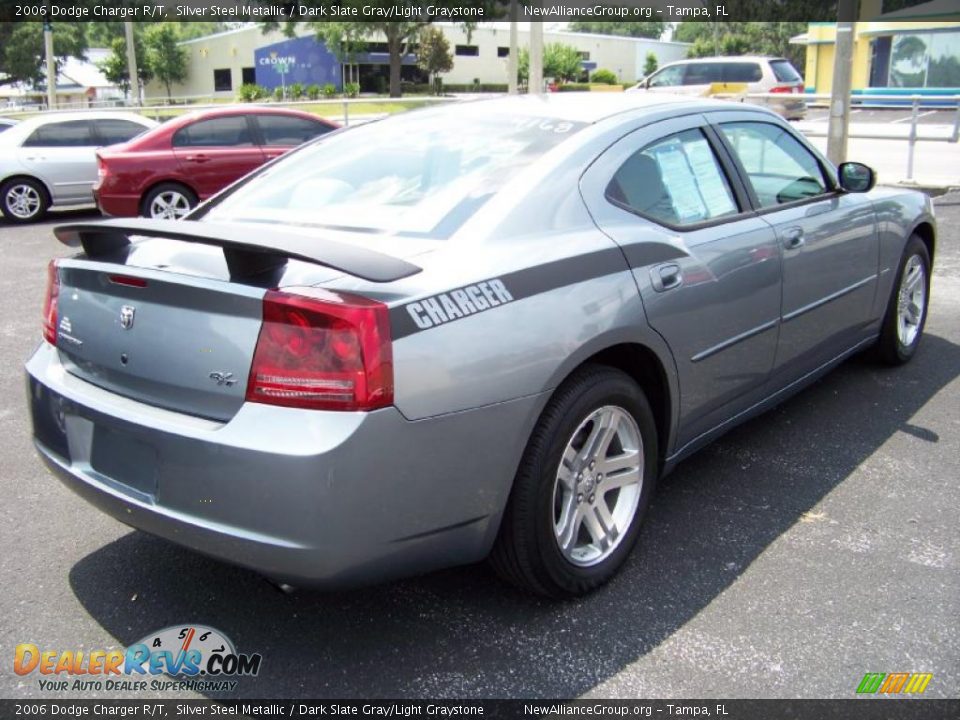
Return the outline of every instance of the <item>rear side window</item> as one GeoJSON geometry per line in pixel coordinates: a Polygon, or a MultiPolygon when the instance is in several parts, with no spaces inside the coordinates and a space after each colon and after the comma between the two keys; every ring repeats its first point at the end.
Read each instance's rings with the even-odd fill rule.
{"type": "Polygon", "coordinates": [[[709,84],[722,81],[722,72],[721,65],[717,63],[691,63],[686,67],[686,71],[683,82],[684,85],[698,85],[709,84]]]}
{"type": "Polygon", "coordinates": [[[98,145],[91,127],[90,121],[80,120],[49,123],[36,128],[30,136],[24,141],[23,146],[28,147],[94,147],[98,145]]]}
{"type": "Polygon", "coordinates": [[[173,138],[173,147],[253,147],[255,144],[247,122],[246,116],[230,116],[197,121],[176,131],[173,138]]]}
{"type": "Polygon", "coordinates": [[[295,146],[330,131],[332,128],[322,123],[302,118],[279,115],[256,115],[256,121],[260,126],[265,146],[295,146]]]}
{"type": "Polygon", "coordinates": [[[784,59],[770,61],[770,66],[778,82],[797,82],[802,80],[800,75],[790,62],[784,59]]]}
{"type": "Polygon", "coordinates": [[[816,157],[789,132],[777,125],[757,122],[724,123],[719,128],[729,142],[744,168],[761,206],[770,207],[815,197],[828,191],[822,169],[816,157]]]}
{"type": "Polygon", "coordinates": [[[759,63],[726,63],[723,67],[723,81],[732,83],[739,82],[759,82],[762,78],[762,71],[759,63]]]}
{"type": "Polygon", "coordinates": [[[104,145],[116,144],[125,142],[140,134],[147,129],[143,126],[128,120],[112,119],[101,119],[96,122],[96,127],[100,137],[100,142],[104,145]]]}
{"type": "Polygon", "coordinates": [[[728,182],[706,138],[700,130],[692,129],[666,137],[651,144],[632,155],[618,170],[605,191],[608,200],[637,214],[668,225],[688,225],[738,214],[738,208],[728,182]]]}

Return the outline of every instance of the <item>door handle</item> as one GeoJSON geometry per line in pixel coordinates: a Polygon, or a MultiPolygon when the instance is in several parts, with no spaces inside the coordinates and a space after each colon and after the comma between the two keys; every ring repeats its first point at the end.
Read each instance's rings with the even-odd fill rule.
{"type": "Polygon", "coordinates": [[[675,288],[682,284],[682,273],[679,265],[671,263],[672,264],[662,265],[651,269],[651,278],[654,291],[661,292],[675,288]]]}
{"type": "Polygon", "coordinates": [[[188,161],[199,163],[207,162],[210,159],[209,156],[204,155],[188,155],[184,158],[188,161]]]}
{"type": "Polygon", "coordinates": [[[805,242],[803,229],[800,227],[792,227],[784,230],[783,233],[783,240],[786,249],[795,249],[801,247],[805,242]]]}

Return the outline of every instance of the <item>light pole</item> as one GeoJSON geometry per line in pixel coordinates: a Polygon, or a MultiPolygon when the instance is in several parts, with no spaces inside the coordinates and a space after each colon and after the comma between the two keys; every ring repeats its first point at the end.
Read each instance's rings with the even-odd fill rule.
{"type": "Polygon", "coordinates": [[[854,20],[857,4],[856,0],[838,0],[838,22],[836,27],[835,60],[830,102],[827,147],[827,154],[829,161],[837,165],[845,161],[849,128],[851,81],[855,24],[854,20]]]}
{"type": "Polygon", "coordinates": [[[56,67],[54,54],[53,37],[53,27],[50,19],[51,15],[50,0],[46,0],[46,19],[43,25],[45,50],[47,90],[47,97],[48,109],[53,109],[56,105],[56,67]]]}
{"type": "Polygon", "coordinates": [[[528,92],[537,95],[542,94],[543,90],[543,32],[542,23],[535,21],[530,21],[530,28],[529,71],[529,85],[528,92]]]}
{"type": "Polygon", "coordinates": [[[508,61],[508,94],[517,94],[518,90],[518,46],[517,15],[518,11],[517,0],[511,0],[510,5],[510,43],[508,61]]]}
{"type": "Polygon", "coordinates": [[[139,105],[140,101],[140,87],[138,74],[136,52],[134,40],[134,31],[132,22],[124,21],[126,50],[131,97],[132,101],[134,105],[139,105]]]}

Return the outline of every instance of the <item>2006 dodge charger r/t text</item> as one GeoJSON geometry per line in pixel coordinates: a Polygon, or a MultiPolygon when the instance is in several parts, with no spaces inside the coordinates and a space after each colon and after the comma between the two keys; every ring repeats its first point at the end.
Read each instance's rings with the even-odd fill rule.
{"type": "Polygon", "coordinates": [[[179,220],[126,220],[60,225],[55,235],[83,251],[50,265],[41,344],[26,366],[36,446],[45,462],[71,489],[122,522],[287,583],[330,587],[364,583],[490,558],[501,575],[521,586],[552,597],[582,594],[610,578],[631,551],[657,479],[698,448],[806,385],[853,353],[870,348],[885,363],[905,364],[916,351],[924,328],[935,239],[933,209],[926,195],[901,189],[875,189],[872,169],[854,162],[833,167],[782,119],[764,108],[665,96],[561,96],[468,102],[406,114],[327,135],[263,167],[179,220]]]}

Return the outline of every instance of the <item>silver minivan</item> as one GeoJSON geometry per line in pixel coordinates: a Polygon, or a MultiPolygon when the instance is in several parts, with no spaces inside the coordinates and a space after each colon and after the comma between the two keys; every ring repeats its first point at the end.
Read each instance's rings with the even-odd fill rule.
{"type": "Polygon", "coordinates": [[[752,56],[732,56],[681,60],[664,66],[631,88],[627,92],[643,91],[672,93],[697,96],[705,96],[726,90],[721,86],[728,85],[730,91],[746,85],[746,93],[767,93],[782,95],[782,98],[748,99],[748,101],[767,106],[788,120],[798,120],[803,118],[806,112],[806,103],[803,97],[804,85],[802,77],[787,59],[774,57],[752,56]]]}

